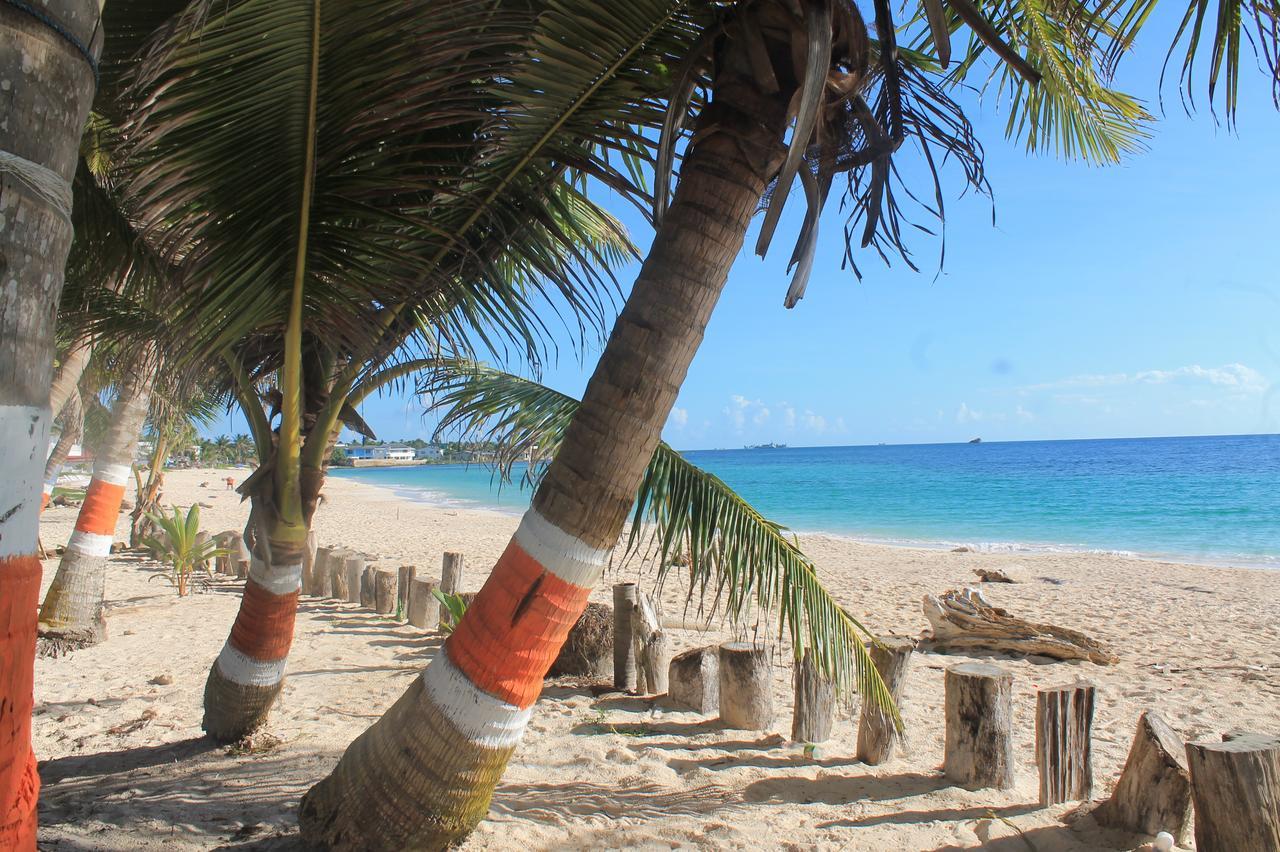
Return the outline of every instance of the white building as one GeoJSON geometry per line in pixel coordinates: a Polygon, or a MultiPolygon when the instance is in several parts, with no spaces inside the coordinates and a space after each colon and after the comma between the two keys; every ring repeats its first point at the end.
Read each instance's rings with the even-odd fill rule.
{"type": "Polygon", "coordinates": [[[386,458],[390,460],[413,460],[415,457],[415,452],[412,447],[398,446],[386,447],[386,458]]]}
{"type": "Polygon", "coordinates": [[[416,454],[417,459],[439,460],[443,458],[444,453],[442,448],[437,446],[429,446],[417,449],[416,454]]]}

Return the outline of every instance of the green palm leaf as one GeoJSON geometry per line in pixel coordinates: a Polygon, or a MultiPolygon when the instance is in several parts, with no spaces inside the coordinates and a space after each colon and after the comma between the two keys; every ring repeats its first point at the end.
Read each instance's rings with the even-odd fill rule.
{"type": "MultiPolygon", "coordinates": [[[[780,631],[787,633],[798,656],[811,647],[817,666],[844,694],[857,690],[866,700],[897,715],[897,711],[866,650],[867,630],[835,601],[819,579],[817,569],[782,526],[764,517],[720,479],[692,464],[665,443],[659,443],[637,495],[627,553],[642,551],[651,533],[660,552],[658,581],[675,569],[670,558],[678,552],[688,555],[689,593],[738,624],[750,615],[753,605],[777,613],[780,631]]],[[[508,480],[513,463],[523,458],[548,458],[554,454],[579,402],[533,381],[469,361],[443,358],[434,377],[418,389],[434,395],[434,406],[443,411],[438,431],[454,430],[499,444],[496,468],[508,480]]],[[[536,477],[536,464],[531,464],[529,476],[536,477]]]]}

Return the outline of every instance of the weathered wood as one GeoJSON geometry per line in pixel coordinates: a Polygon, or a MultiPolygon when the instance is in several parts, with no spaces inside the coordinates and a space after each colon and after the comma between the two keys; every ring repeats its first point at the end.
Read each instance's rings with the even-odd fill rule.
{"type": "Polygon", "coordinates": [[[721,720],[726,727],[751,730],[766,730],[771,726],[774,716],[771,667],[769,658],[770,650],[768,646],[744,642],[733,642],[720,645],[719,676],[719,708],[721,720]]]}
{"type": "MultiPolygon", "coordinates": [[[[213,542],[211,534],[203,530],[199,530],[196,535],[195,540],[195,545],[200,548],[213,542]]],[[[202,561],[198,567],[203,571],[208,572],[210,568],[207,561],[202,561]]]]}
{"type": "Polygon", "coordinates": [[[1191,806],[1191,780],[1185,757],[1185,746],[1181,739],[1153,709],[1140,715],[1135,735],[1119,780],[1110,798],[1092,812],[1098,824],[1149,835],[1165,831],[1173,836],[1178,845],[1187,846],[1190,838],[1191,806]]]}
{"type": "Polygon", "coordinates": [[[316,573],[323,570],[327,570],[330,555],[335,549],[330,547],[317,547],[314,556],[309,566],[304,557],[303,570],[300,588],[302,594],[314,596],[316,585],[316,573]]]}
{"type": "Polygon", "coordinates": [[[616,689],[626,692],[635,691],[637,684],[637,677],[633,631],[633,615],[639,593],[638,588],[633,582],[613,585],[614,619],[614,685],[616,689]]]}
{"type": "Polygon", "coordinates": [[[978,788],[991,787],[1006,789],[1014,786],[1014,767],[1012,705],[1013,674],[997,666],[983,663],[965,663],[952,666],[945,672],[945,746],[944,769],[946,776],[962,785],[978,788]]]}
{"type": "Polygon", "coordinates": [[[341,565],[341,556],[335,557],[335,553],[331,552],[323,565],[317,566],[313,573],[312,581],[313,595],[317,597],[326,598],[333,597],[333,567],[341,565]]]}
{"type": "Polygon", "coordinates": [[[1002,570],[998,569],[991,569],[975,568],[973,570],[981,582],[994,583],[1003,583],[1012,584],[1018,582],[1002,570]]]}
{"type": "Polygon", "coordinates": [[[1058,659],[1084,659],[1099,664],[1115,664],[1119,658],[1101,643],[1077,631],[1052,625],[1031,622],[1011,615],[1006,610],[991,606],[977,589],[967,588],[963,590],[950,590],[940,596],[924,595],[923,610],[933,630],[932,642],[939,648],[953,650],[982,649],[1045,656],[1058,659]]]}
{"type": "Polygon", "coordinates": [[[806,648],[802,658],[795,663],[793,675],[794,696],[791,740],[796,742],[811,743],[821,743],[830,739],[835,713],[835,695],[834,686],[818,669],[814,663],[811,648],[806,648]]]}
{"type": "Polygon", "coordinates": [[[349,593],[348,576],[345,565],[345,560],[340,557],[336,559],[330,558],[323,564],[318,566],[318,570],[327,571],[330,575],[331,596],[340,601],[349,600],[349,593]]]}
{"type": "MultiPolygon", "coordinates": [[[[899,736],[893,716],[871,702],[863,700],[857,743],[857,759],[870,765],[878,765],[886,762],[892,758],[899,736]]],[[[915,644],[910,638],[892,637],[881,637],[878,644],[870,644],[868,650],[873,662],[894,702],[900,708],[900,698],[915,644]]]]}
{"type": "Polygon", "coordinates": [[[610,674],[612,661],[613,617],[612,609],[606,604],[593,602],[589,604],[571,629],[565,642],[548,672],[548,677],[565,676],[578,676],[607,678],[610,674]]]}
{"type": "Polygon", "coordinates": [[[215,572],[222,575],[232,575],[236,573],[234,565],[238,555],[240,546],[240,534],[232,529],[217,534],[214,538],[215,544],[224,552],[215,558],[215,572]]]}
{"type": "Polygon", "coordinates": [[[1095,701],[1095,688],[1091,683],[1079,682],[1074,684],[1037,689],[1036,714],[1036,756],[1039,779],[1039,802],[1044,806],[1070,801],[1087,800],[1091,798],[1093,786],[1092,757],[1092,724],[1095,701]]]}
{"type": "Polygon", "coordinates": [[[1235,732],[1224,735],[1223,742],[1195,742],[1186,744],[1186,753],[1191,779],[1191,790],[1194,808],[1194,834],[1197,852],[1273,852],[1280,849],[1280,737],[1249,732],[1235,732]]]}
{"type": "Polygon", "coordinates": [[[407,620],[408,606],[408,599],[412,585],[412,581],[416,573],[416,567],[411,565],[401,565],[399,569],[398,596],[396,612],[398,618],[407,620]]]}
{"type": "Polygon", "coordinates": [[[375,575],[377,569],[373,566],[366,565],[361,575],[360,594],[360,607],[374,610],[376,603],[375,575]]]}
{"type": "Polygon", "coordinates": [[[675,706],[690,709],[706,715],[716,714],[719,710],[719,652],[716,647],[710,646],[683,652],[670,661],[667,693],[669,702],[675,706]]]}
{"type": "Polygon", "coordinates": [[[648,594],[641,594],[633,611],[632,625],[635,651],[637,679],[636,690],[639,694],[666,694],[667,682],[670,656],[667,636],[661,627],[661,617],[653,600],[648,594]]]}
{"type": "Polygon", "coordinates": [[[439,586],[436,578],[415,576],[411,581],[407,607],[408,622],[413,626],[426,629],[437,629],[439,624],[439,602],[432,592],[439,586]]]}
{"type": "MultiPolygon", "coordinates": [[[[464,563],[464,558],[461,553],[453,552],[444,552],[442,562],[442,570],[439,588],[443,594],[457,594],[461,586],[464,563]]],[[[449,615],[446,608],[440,607],[440,629],[444,631],[449,615]]]]}
{"type": "Polygon", "coordinates": [[[302,580],[304,589],[308,577],[315,569],[318,546],[317,536],[315,530],[308,530],[303,553],[303,565],[302,580]]]}
{"type": "Polygon", "coordinates": [[[247,579],[252,558],[250,549],[242,534],[237,537],[238,549],[235,558],[235,567],[236,577],[240,579],[247,579]]]}
{"type": "Polygon", "coordinates": [[[345,576],[346,594],[345,598],[346,602],[361,604],[361,590],[362,580],[365,568],[366,557],[359,553],[344,552],[339,556],[345,576]]]}
{"type": "Polygon", "coordinates": [[[375,572],[375,610],[380,614],[387,614],[394,615],[398,598],[398,586],[399,572],[395,569],[380,569],[375,572]]]}

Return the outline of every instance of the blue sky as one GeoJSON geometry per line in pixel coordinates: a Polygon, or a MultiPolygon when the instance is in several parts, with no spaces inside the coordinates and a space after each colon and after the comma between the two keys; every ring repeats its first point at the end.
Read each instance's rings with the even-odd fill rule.
{"type": "MultiPolygon", "coordinates": [[[[1171,87],[1148,150],[1115,167],[1094,167],[1026,153],[1020,143],[1004,140],[1004,117],[992,103],[968,102],[986,152],[996,218],[985,198],[948,199],[946,267],[937,275],[937,241],[915,241],[920,274],[861,253],[862,282],[840,268],[842,216],[829,203],[814,272],[805,299],[790,312],[781,307],[788,280],[783,267],[798,227],[799,203],[790,206],[766,261],[751,255],[757,218],[663,435],[680,449],[727,447],[770,441],[801,445],[1004,440],[1280,432],[1280,120],[1261,75],[1249,65],[1244,76],[1238,129],[1230,131],[1203,109],[1188,119],[1171,87]]],[[[366,400],[362,413],[382,438],[430,437],[434,422],[410,396],[366,400]]],[[[598,353],[593,350],[580,363],[569,353],[545,371],[544,382],[580,395],[598,353]]],[[[1155,96],[1160,55],[1122,81],[1133,94],[1155,96]]],[[[653,235],[638,215],[620,204],[611,204],[643,249],[653,235]]],[[[211,431],[244,431],[226,419],[211,431]]],[[[634,268],[618,275],[629,286],[634,268]]]]}

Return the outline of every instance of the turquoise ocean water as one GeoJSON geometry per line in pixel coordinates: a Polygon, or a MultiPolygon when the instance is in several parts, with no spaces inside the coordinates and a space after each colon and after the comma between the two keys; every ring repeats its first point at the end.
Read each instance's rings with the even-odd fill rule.
{"type": "MultiPolygon", "coordinates": [[[[770,518],[795,530],[828,532],[873,541],[1011,551],[1064,550],[1112,551],[1182,560],[1280,568],[1280,435],[1169,438],[691,451],[685,457],[723,479],[770,518]]],[[[528,505],[530,493],[510,484],[498,489],[487,469],[479,466],[441,465],[433,466],[332,471],[336,475],[393,489],[407,497],[446,505],[482,506],[519,513],[528,505]]]]}

